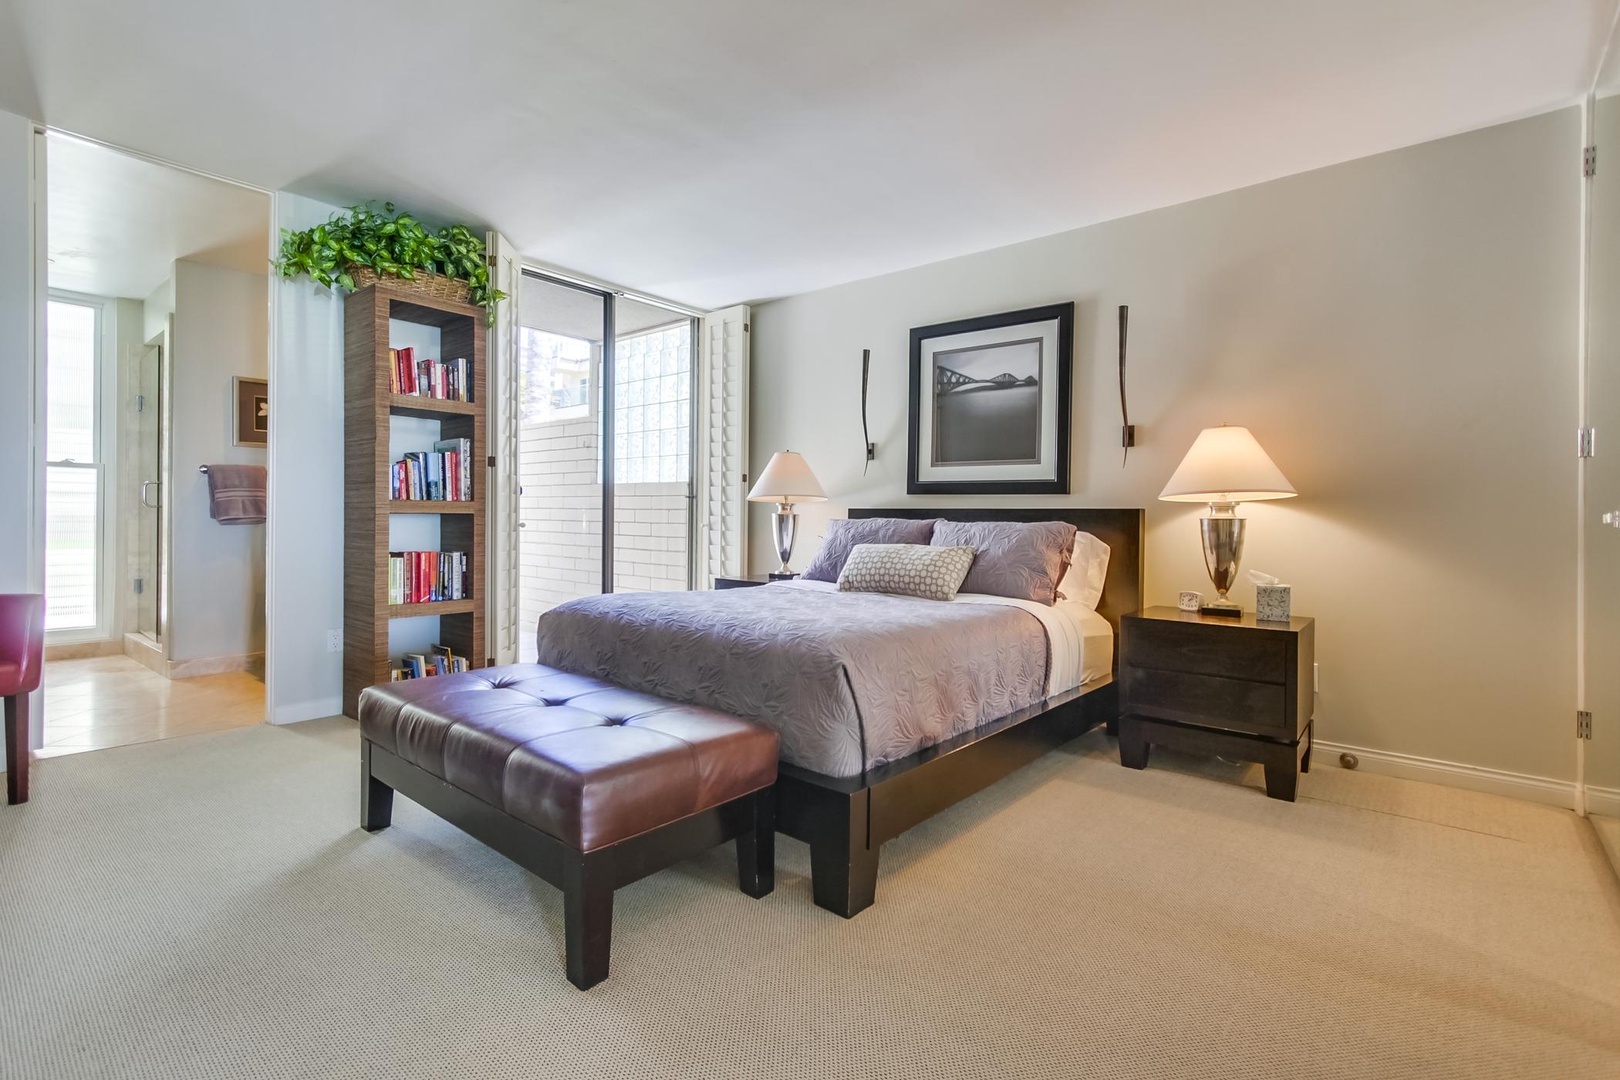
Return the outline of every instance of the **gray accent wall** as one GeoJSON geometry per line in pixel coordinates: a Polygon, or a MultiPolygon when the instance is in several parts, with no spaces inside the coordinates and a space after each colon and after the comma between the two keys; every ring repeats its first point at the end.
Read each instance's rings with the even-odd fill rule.
{"type": "MultiPolygon", "coordinates": [[[[1069,232],[765,304],[754,309],[750,455],[756,471],[779,449],[802,451],[830,494],[829,504],[804,507],[796,566],[809,561],[828,518],[848,507],[893,504],[1146,506],[1148,601],[1171,604],[1182,588],[1211,593],[1197,537],[1202,507],[1157,502],[1156,496],[1200,429],[1225,422],[1249,426],[1301,494],[1294,501],[1245,505],[1250,530],[1245,563],[1294,585],[1294,612],[1318,618],[1319,738],[1358,747],[1564,781],[1573,778],[1576,356],[1579,110],[1567,109],[1069,232]],[[1078,300],[1071,497],[907,499],[905,495],[909,327],[1069,300],[1078,300]],[[1116,367],[1118,304],[1131,305],[1129,390],[1139,444],[1122,465],[1116,367]],[[859,402],[861,349],[872,349],[871,421],[879,455],[864,477],[859,402]]],[[[752,511],[752,569],[771,564],[767,507],[752,511]]],[[[1253,588],[1243,583],[1233,598],[1252,608],[1253,588]]]]}

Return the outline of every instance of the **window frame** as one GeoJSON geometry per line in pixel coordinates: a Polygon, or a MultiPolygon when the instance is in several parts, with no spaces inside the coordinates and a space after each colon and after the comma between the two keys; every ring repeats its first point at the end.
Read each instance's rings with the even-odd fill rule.
{"type": "MultiPolygon", "coordinates": [[[[47,646],[114,640],[119,617],[116,585],[117,529],[118,432],[119,368],[117,353],[117,301],[111,298],[54,288],[46,290],[46,314],[48,319],[49,305],[55,303],[92,309],[95,313],[94,402],[92,461],[88,464],[44,457],[47,478],[51,467],[93,467],[97,473],[96,526],[96,620],[93,626],[52,629],[45,632],[47,646]]],[[[48,321],[45,335],[45,381],[41,398],[46,403],[41,433],[42,455],[49,455],[48,393],[50,366],[48,321]]],[[[48,479],[42,506],[49,526],[48,479]]],[[[41,552],[48,559],[48,547],[41,552]]]]}

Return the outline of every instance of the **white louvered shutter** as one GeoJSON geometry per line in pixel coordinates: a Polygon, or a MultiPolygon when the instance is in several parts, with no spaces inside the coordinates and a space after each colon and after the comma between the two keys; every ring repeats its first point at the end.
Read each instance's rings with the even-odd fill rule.
{"type": "Polygon", "coordinates": [[[699,433],[697,582],[702,589],[711,587],[716,576],[743,576],[747,565],[747,531],[748,451],[749,307],[737,306],[708,314],[701,320],[700,399],[699,433]]]}
{"type": "Polygon", "coordinates": [[[493,231],[486,235],[493,285],[508,295],[497,307],[488,347],[489,446],[496,463],[491,478],[488,550],[488,603],[489,649],[497,664],[512,664],[518,660],[520,563],[520,477],[519,470],[521,397],[516,342],[521,267],[507,239],[493,231]]]}

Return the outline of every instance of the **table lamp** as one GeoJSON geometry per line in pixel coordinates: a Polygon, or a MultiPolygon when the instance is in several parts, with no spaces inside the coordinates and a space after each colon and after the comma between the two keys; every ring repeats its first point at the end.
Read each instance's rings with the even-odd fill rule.
{"type": "Polygon", "coordinates": [[[1206,567],[1219,599],[1200,608],[1201,614],[1240,618],[1243,609],[1226,598],[1235,581],[1243,549],[1245,519],[1235,516],[1236,504],[1243,502],[1295,497],[1295,490],[1246,427],[1224,426],[1202,430],[1158,498],[1166,502],[1209,502],[1210,514],[1200,521],[1206,567]]]}
{"type": "Polygon", "coordinates": [[[797,520],[794,504],[826,501],[827,497],[804,458],[796,452],[782,451],[774,454],[747,497],[750,502],[772,502],[778,505],[772,516],[773,536],[781,563],[779,570],[771,573],[768,577],[778,580],[796,577],[788,565],[795,539],[797,520]]]}

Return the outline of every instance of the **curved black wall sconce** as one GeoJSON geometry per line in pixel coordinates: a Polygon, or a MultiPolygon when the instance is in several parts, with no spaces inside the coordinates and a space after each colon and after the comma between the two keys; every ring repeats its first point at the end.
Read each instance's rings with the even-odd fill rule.
{"type": "Polygon", "coordinates": [[[1118,368],[1119,388],[1122,418],[1122,468],[1128,460],[1128,450],[1135,445],[1135,426],[1129,422],[1126,387],[1128,312],[1128,305],[1119,305],[1119,347],[1118,368]]]}
{"type": "Polygon", "coordinates": [[[875,444],[870,440],[868,420],[868,402],[870,359],[870,349],[863,349],[861,396],[861,413],[865,461],[863,468],[863,477],[867,472],[870,464],[875,458],[875,444]]]}

